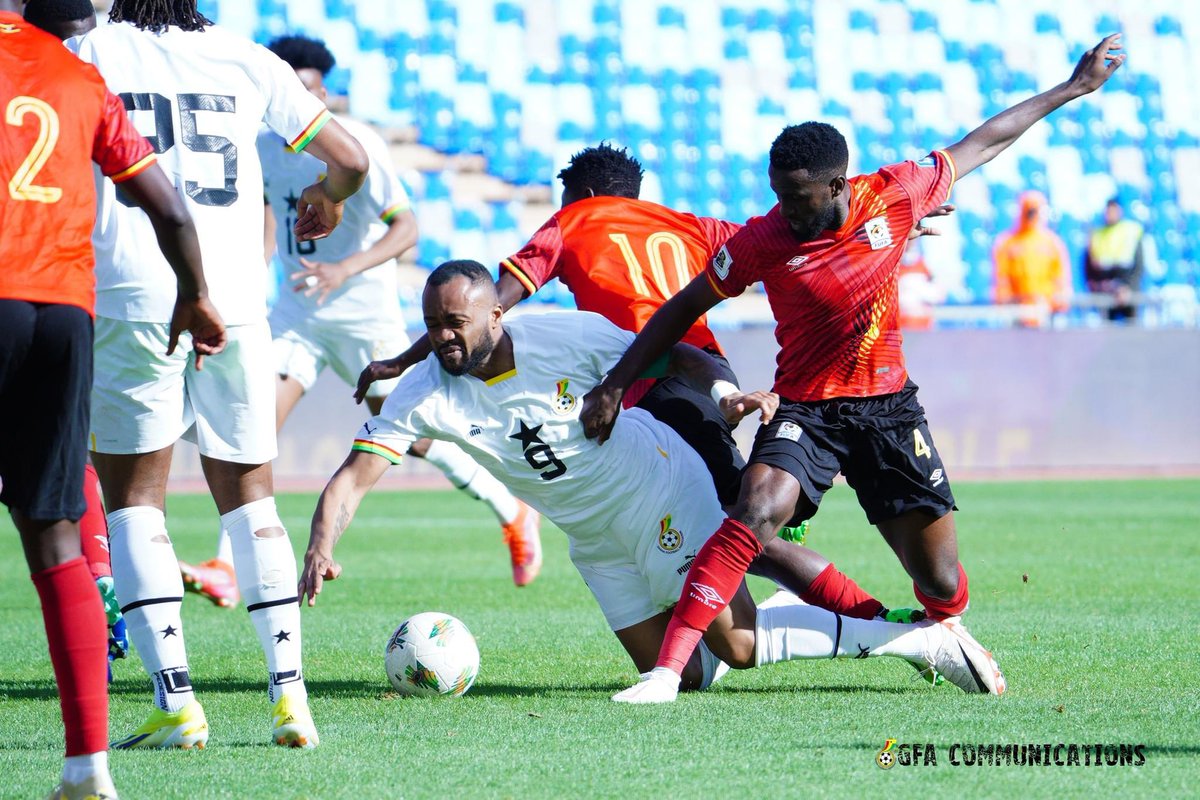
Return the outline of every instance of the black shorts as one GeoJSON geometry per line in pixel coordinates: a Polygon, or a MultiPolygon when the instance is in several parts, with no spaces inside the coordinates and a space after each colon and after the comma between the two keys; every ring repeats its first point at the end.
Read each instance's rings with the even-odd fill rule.
{"type": "MultiPolygon", "coordinates": [[[[667,377],[658,381],[636,404],[673,429],[700,455],[712,477],[720,503],[724,506],[732,505],[737,499],[745,462],[733,438],[731,428],[710,395],[701,392],[680,377],[667,377]]],[[[736,384],[736,377],[723,357],[710,353],[727,372],[723,379],[736,384]]]]}
{"type": "Polygon", "coordinates": [[[93,323],[89,313],[76,306],[0,299],[0,482],[0,503],[35,520],[80,520],[86,508],[82,487],[85,464],[92,380],[93,323]]]}
{"type": "Polygon", "coordinates": [[[876,525],[918,508],[939,517],[956,508],[945,470],[930,433],[923,409],[917,399],[917,386],[910,379],[899,393],[867,398],[841,398],[817,402],[782,401],[772,423],[759,429],[750,458],[750,464],[766,464],[786,471],[798,480],[814,510],[840,470],[854,491],[871,524],[876,525]]]}

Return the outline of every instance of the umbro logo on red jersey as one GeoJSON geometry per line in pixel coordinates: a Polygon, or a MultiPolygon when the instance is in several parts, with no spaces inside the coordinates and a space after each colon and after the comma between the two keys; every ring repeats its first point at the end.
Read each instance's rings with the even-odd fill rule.
{"type": "Polygon", "coordinates": [[[809,256],[795,256],[787,262],[787,267],[792,268],[788,271],[794,271],[794,269],[800,266],[809,260],[809,256]]]}

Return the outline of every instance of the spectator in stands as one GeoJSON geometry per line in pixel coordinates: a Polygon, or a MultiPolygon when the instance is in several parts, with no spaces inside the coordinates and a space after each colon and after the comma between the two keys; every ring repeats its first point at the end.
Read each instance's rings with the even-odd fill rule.
{"type": "Polygon", "coordinates": [[[1047,226],[1047,203],[1044,195],[1036,190],[1021,193],[1019,200],[1019,216],[1013,228],[998,238],[993,251],[995,270],[995,300],[998,305],[1019,304],[1028,308],[1020,313],[1018,321],[1022,326],[1037,327],[1045,325],[1051,314],[1066,310],[1071,292],[1069,262],[1063,240],[1047,226]]]}
{"type": "Polygon", "coordinates": [[[1137,309],[1133,296],[1140,288],[1144,264],[1144,227],[1134,220],[1125,218],[1120,198],[1114,197],[1106,203],[1103,215],[1103,224],[1095,228],[1090,235],[1084,261],[1084,276],[1089,292],[1111,295],[1114,304],[1107,310],[1108,319],[1117,323],[1135,319],[1137,309]]]}

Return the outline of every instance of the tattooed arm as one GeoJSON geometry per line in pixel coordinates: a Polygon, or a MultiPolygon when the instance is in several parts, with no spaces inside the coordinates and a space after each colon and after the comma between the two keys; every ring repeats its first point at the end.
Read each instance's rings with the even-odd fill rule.
{"type": "Polygon", "coordinates": [[[341,566],[333,558],[333,550],[350,523],[362,499],[384,473],[391,464],[388,460],[376,454],[360,451],[352,451],[330,480],[320,496],[312,521],[310,537],[298,586],[298,593],[302,603],[307,595],[307,605],[313,606],[325,580],[335,580],[341,574],[341,566]]]}

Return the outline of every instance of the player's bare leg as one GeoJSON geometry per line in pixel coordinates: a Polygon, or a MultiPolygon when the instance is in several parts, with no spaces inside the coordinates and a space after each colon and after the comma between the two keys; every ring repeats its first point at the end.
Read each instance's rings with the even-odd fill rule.
{"type": "MultiPolygon", "coordinates": [[[[305,393],[304,389],[298,380],[287,376],[279,375],[276,381],[276,426],[277,432],[282,429],[284,423],[305,393]]],[[[374,415],[378,410],[371,410],[374,415]]]]}
{"type": "Polygon", "coordinates": [[[955,524],[952,510],[939,518],[922,510],[914,510],[880,524],[878,528],[914,582],[914,591],[932,618],[939,619],[959,616],[966,608],[969,597],[966,576],[959,562],[955,524]]]}

